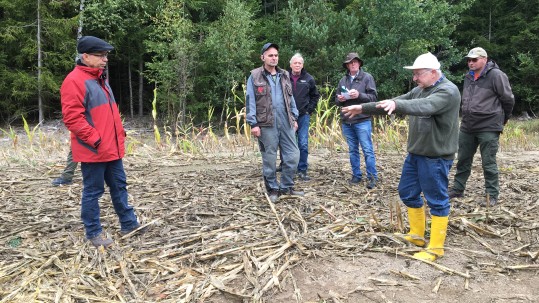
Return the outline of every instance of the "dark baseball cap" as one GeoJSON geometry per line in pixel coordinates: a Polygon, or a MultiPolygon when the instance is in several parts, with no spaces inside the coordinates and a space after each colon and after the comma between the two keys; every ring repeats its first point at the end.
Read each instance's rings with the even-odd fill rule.
{"type": "Polygon", "coordinates": [[[88,53],[93,53],[97,52],[110,51],[114,49],[114,47],[108,43],[101,39],[93,36],[82,36],[78,41],[77,46],[77,50],[79,54],[88,53]]]}
{"type": "Polygon", "coordinates": [[[268,50],[271,47],[273,47],[277,49],[278,50],[279,50],[279,46],[277,44],[271,43],[268,43],[264,44],[264,45],[261,50],[261,54],[265,54],[263,53],[268,50]]]}

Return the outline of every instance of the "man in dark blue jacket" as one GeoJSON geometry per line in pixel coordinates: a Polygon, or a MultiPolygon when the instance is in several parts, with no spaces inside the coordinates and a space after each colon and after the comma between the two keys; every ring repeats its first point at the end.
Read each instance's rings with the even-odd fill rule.
{"type": "Polygon", "coordinates": [[[309,134],[310,116],[316,109],[320,96],[317,90],[314,78],[303,69],[304,59],[300,53],[296,53],[290,60],[290,69],[289,69],[291,84],[292,82],[293,93],[297,108],[299,113],[297,135],[298,145],[300,152],[300,157],[297,169],[298,178],[304,181],[310,180],[310,178],[307,174],[308,164],[308,146],[309,134]]]}

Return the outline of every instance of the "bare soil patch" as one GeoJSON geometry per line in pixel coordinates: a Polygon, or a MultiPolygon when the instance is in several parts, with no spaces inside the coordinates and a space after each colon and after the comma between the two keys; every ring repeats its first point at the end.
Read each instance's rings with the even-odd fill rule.
{"type": "Polygon", "coordinates": [[[130,198],[141,221],[152,225],[149,233],[121,238],[117,220],[107,192],[100,201],[102,222],[106,231],[115,241],[113,248],[106,251],[91,247],[85,239],[80,216],[81,178],[78,172],[74,185],[55,188],[49,182],[62,170],[66,149],[47,158],[16,161],[5,156],[0,165],[0,302],[20,302],[32,300],[43,302],[431,302],[536,302],[539,295],[539,234],[538,151],[499,153],[502,187],[499,205],[488,209],[480,207],[477,202],[483,197],[483,179],[477,158],[465,198],[453,200],[447,242],[446,256],[437,262],[443,269],[407,257],[418,249],[407,245],[392,233],[406,227],[405,208],[400,204],[396,190],[404,155],[395,153],[379,153],[377,158],[381,182],[375,190],[367,190],[364,184],[352,187],[346,182],[351,177],[347,154],[318,150],[312,152],[310,173],[313,181],[297,183],[307,194],[300,199],[286,197],[276,204],[274,213],[264,195],[259,157],[254,146],[246,151],[225,155],[189,156],[147,149],[125,158],[130,198]]]}

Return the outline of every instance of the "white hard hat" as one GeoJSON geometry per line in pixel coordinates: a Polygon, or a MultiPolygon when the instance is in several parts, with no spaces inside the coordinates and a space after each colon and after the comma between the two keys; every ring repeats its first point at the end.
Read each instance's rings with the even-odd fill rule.
{"type": "Polygon", "coordinates": [[[432,54],[433,53],[428,52],[417,57],[412,66],[406,66],[403,68],[408,69],[433,69],[437,70],[440,69],[440,64],[436,57],[432,54]]]}

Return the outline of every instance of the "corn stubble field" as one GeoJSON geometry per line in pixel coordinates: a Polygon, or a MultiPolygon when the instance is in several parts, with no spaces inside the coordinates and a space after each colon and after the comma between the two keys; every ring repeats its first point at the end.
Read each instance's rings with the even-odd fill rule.
{"type": "Polygon", "coordinates": [[[124,160],[129,186],[130,201],[142,222],[151,228],[146,234],[122,236],[107,191],[100,202],[103,228],[116,242],[109,250],[95,249],[85,240],[80,215],[81,179],[78,170],[73,185],[53,188],[49,182],[61,172],[68,149],[68,134],[61,122],[35,129],[5,131],[0,146],[0,302],[423,302],[432,300],[471,302],[534,302],[539,295],[539,206],[537,133],[523,131],[519,124],[510,124],[503,136],[499,160],[501,175],[501,204],[488,208],[480,207],[477,202],[482,198],[483,180],[478,158],[475,163],[465,198],[453,200],[445,257],[434,263],[424,263],[410,257],[418,249],[408,245],[394,232],[406,232],[406,212],[399,200],[396,189],[405,152],[406,124],[404,120],[376,119],[374,138],[381,183],[375,190],[349,185],[350,171],[346,145],[332,114],[313,117],[310,165],[311,181],[297,183],[307,194],[302,198],[283,198],[273,206],[265,197],[261,175],[261,161],[255,141],[232,127],[222,136],[215,135],[211,128],[195,129],[181,137],[173,137],[169,132],[151,133],[160,128],[125,126],[128,130],[127,155],[124,160]]]}

